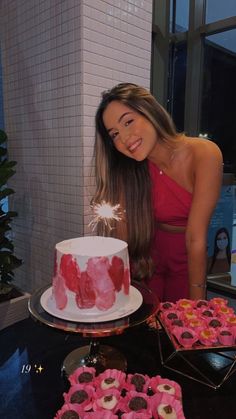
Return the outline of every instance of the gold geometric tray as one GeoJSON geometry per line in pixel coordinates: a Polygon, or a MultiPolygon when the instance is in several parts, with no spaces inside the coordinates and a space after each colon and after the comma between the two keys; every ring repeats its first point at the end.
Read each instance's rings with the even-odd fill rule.
{"type": "Polygon", "coordinates": [[[221,346],[208,347],[200,345],[193,348],[183,348],[173,336],[168,331],[162,323],[160,318],[158,316],[158,320],[163,328],[157,329],[159,351],[162,365],[167,368],[179,374],[209,387],[215,390],[219,389],[224,382],[236,371],[236,345],[231,347],[221,346]]]}
{"type": "Polygon", "coordinates": [[[162,320],[160,314],[158,314],[157,317],[159,322],[167,335],[173,346],[175,350],[179,352],[180,351],[184,352],[187,351],[187,352],[192,351],[212,351],[219,350],[228,351],[235,350],[236,352],[236,344],[228,346],[219,344],[219,343],[216,344],[211,346],[203,345],[199,343],[195,343],[193,347],[189,348],[186,348],[180,345],[177,339],[168,329],[168,328],[162,320]]]}

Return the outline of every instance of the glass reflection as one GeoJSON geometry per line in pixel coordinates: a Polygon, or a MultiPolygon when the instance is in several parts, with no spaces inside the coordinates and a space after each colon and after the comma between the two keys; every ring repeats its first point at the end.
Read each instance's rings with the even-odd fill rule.
{"type": "Polygon", "coordinates": [[[188,30],[189,24],[189,0],[179,0],[175,1],[171,0],[170,5],[170,32],[184,32],[188,30]]]}
{"type": "Polygon", "coordinates": [[[206,0],[206,23],[210,23],[219,20],[231,17],[232,16],[236,15],[236,4],[235,0],[229,0],[225,1],[217,0],[206,0]]]}
{"type": "Polygon", "coordinates": [[[205,41],[204,52],[203,92],[202,97],[202,109],[200,131],[207,132],[209,137],[213,139],[218,144],[222,151],[224,159],[224,171],[236,173],[236,145],[235,140],[236,120],[235,116],[236,102],[236,33],[236,29],[206,37],[205,41]]]}
{"type": "Polygon", "coordinates": [[[174,46],[172,52],[170,59],[171,64],[169,92],[169,104],[168,109],[171,114],[177,128],[179,132],[184,131],[184,123],[185,101],[185,94],[186,72],[187,48],[186,43],[182,43],[174,46]]]}

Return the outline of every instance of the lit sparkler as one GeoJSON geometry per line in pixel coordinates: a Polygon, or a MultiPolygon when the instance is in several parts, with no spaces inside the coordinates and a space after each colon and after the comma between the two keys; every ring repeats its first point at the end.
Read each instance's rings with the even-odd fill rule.
{"type": "Polygon", "coordinates": [[[111,224],[112,220],[120,221],[122,218],[122,212],[120,204],[112,205],[105,201],[100,202],[102,203],[98,203],[94,205],[92,205],[92,208],[94,213],[94,217],[89,224],[89,227],[92,227],[92,231],[94,231],[97,227],[99,222],[103,222],[104,226],[110,230],[108,231],[112,230],[112,228],[111,224]]]}

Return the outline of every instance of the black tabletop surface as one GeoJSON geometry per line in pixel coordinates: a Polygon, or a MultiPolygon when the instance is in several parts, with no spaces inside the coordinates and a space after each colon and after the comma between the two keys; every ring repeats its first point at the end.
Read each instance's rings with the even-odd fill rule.
{"type": "MultiPolygon", "coordinates": [[[[28,318],[0,332],[0,417],[6,419],[52,419],[57,411],[63,405],[63,393],[69,389],[69,385],[67,379],[61,376],[61,364],[70,351],[89,343],[89,339],[75,334],[54,329],[28,318]],[[43,369],[40,374],[37,368],[41,365],[43,369]]],[[[183,406],[186,419],[221,419],[225,417],[236,418],[236,374],[233,374],[217,391],[172,371],[161,365],[157,335],[156,331],[150,331],[146,325],[141,325],[127,330],[121,335],[101,338],[101,344],[110,345],[120,350],[126,356],[128,364],[127,373],[133,373],[137,372],[151,376],[157,375],[177,381],[181,385],[183,393],[183,406]]]]}

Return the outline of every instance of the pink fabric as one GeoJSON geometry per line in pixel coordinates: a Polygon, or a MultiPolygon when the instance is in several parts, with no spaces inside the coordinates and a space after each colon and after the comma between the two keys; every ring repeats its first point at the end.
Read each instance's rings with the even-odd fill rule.
{"type": "Polygon", "coordinates": [[[153,195],[153,201],[155,216],[158,222],[168,224],[174,226],[186,226],[191,205],[192,201],[192,194],[185,189],[177,183],[171,178],[158,168],[155,164],[149,162],[149,170],[151,178],[152,183],[153,195]]]}
{"type": "MultiPolygon", "coordinates": [[[[161,301],[170,301],[175,302],[181,298],[188,298],[188,271],[187,254],[185,240],[185,232],[168,232],[157,229],[154,237],[151,254],[156,266],[155,274],[148,281],[148,286],[154,291],[161,301]]],[[[150,173],[153,187],[153,201],[155,216],[158,222],[176,226],[186,226],[191,205],[192,199],[192,194],[187,191],[168,176],[159,170],[158,167],[149,162],[150,173]]]]}

